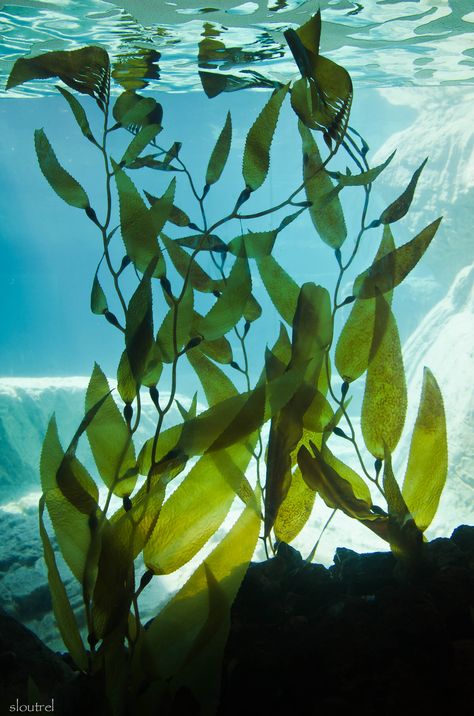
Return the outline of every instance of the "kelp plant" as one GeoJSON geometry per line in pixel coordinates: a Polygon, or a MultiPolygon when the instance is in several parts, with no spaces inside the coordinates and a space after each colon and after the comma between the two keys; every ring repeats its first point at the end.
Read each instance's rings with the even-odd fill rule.
{"type": "Polygon", "coordinates": [[[392,159],[370,169],[367,143],[348,125],[353,86],[346,70],[319,54],[320,15],[285,35],[302,77],[274,90],[247,134],[242,164],[243,186],[229,212],[212,224],[207,221],[206,198],[220,178],[231,150],[232,122],[228,113],[211,155],[201,192],[181,157],[179,141],[164,149],[158,141],[164,112],[157,100],[126,89],[112,104],[109,56],[99,47],[53,52],[15,62],[7,88],[35,79],[58,77],[65,86],[58,86],[86,140],[93,144],[103,165],[105,210],[94,209],[84,188],[61,166],[43,129],[35,131],[35,147],[40,169],[58,197],[87,215],[101,238],[101,256],[92,282],[91,309],[124,335],[124,349],[117,368],[117,400],[100,366],[95,365],[85,397],[85,415],[66,451],[61,446],[54,417],[48,427],[41,458],[40,526],[55,615],[65,644],[79,670],[102,680],[112,713],[152,713],[159,703],[164,713],[180,713],[180,698],[195,699],[205,713],[212,713],[218,701],[219,667],[228,630],[231,605],[261,535],[268,550],[295,538],[309,519],[317,492],[328,506],[358,520],[385,539],[403,560],[416,560],[423,533],[435,514],[448,469],[443,400],[433,375],[427,368],[402,489],[393,475],[391,457],[402,432],[408,402],[398,329],[390,307],[394,290],[417,263],[435,235],[440,218],[396,249],[391,226],[406,215],[425,161],[417,170],[403,193],[375,220],[367,221],[372,184],[392,159]],[[281,108],[289,97],[302,143],[303,181],[280,203],[258,212],[243,214],[242,207],[264,183],[269,168],[270,148],[281,108]],[[336,280],[333,292],[312,282],[299,287],[271,255],[276,240],[302,212],[308,212],[317,234],[335,257],[336,280]],[[140,595],[155,575],[170,574],[190,561],[222,525],[237,495],[242,514],[145,630],[140,619],[140,595]],[[276,344],[264,352],[260,376],[252,387],[245,339],[262,310],[252,292],[250,261],[255,262],[267,292],[282,320],[276,344]],[[82,588],[88,643],[86,648],[62,582],[42,515],[46,505],[62,556],[82,588]],[[355,278],[352,294],[341,298],[341,287],[363,240],[380,227],[383,235],[372,266],[355,278]],[[376,462],[367,468],[347,407],[352,383],[366,374],[361,421],[363,441],[376,462]],[[178,401],[179,367],[185,358],[193,368],[209,405],[199,413],[196,394],[187,408],[178,401]],[[218,235],[221,226],[279,213],[286,212],[274,230],[239,233],[228,244],[218,235]],[[346,249],[347,230],[339,193],[363,191],[362,216],[351,248],[346,249]],[[144,167],[173,177],[160,196],[140,191],[131,177],[144,167]],[[136,445],[143,391],[147,389],[157,413],[155,432],[141,445],[136,445]],[[86,434],[108,498],[100,505],[97,483],[76,457],[77,445],[86,434]],[[196,203],[196,221],[174,203],[176,178],[188,183],[196,203]],[[351,442],[363,476],[337,458],[328,444],[332,438],[351,442]],[[83,105],[69,89],[94,98],[103,121],[100,136],[95,135],[83,105]],[[326,167],[341,150],[354,168],[343,173],[326,167]],[[338,312],[349,303],[353,305],[336,342],[333,329],[338,312]],[[119,155],[108,150],[112,134],[131,136],[119,155]],[[167,428],[164,421],[175,406],[181,421],[167,428]],[[336,391],[331,374],[332,361],[342,379],[342,389],[336,391]],[[385,498],[386,510],[372,504],[371,489],[385,498]],[[136,580],[135,563],[142,554],[146,571],[136,580]],[[111,250],[121,239],[124,247],[120,264],[111,250]],[[321,134],[328,151],[323,161],[316,140],[321,134]],[[230,376],[242,374],[245,389],[241,393],[230,376]],[[170,495],[166,486],[181,473],[181,482],[170,495]],[[110,515],[112,496],[119,497],[123,505],[110,515]],[[117,196],[119,225],[112,225],[117,196]],[[270,423],[266,447],[261,427],[270,423]],[[258,477],[249,480],[252,465],[258,477]]]}

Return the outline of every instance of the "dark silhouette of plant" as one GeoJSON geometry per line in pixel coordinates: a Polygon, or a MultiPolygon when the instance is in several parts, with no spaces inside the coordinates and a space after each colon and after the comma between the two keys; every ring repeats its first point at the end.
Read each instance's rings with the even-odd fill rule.
{"type": "Polygon", "coordinates": [[[76,92],[94,97],[104,121],[100,136],[94,136],[84,107],[66,87],[58,86],[85,138],[95,146],[104,166],[105,212],[95,211],[84,188],[61,166],[43,129],[35,131],[35,147],[40,169],[55,192],[70,205],[83,210],[101,235],[102,254],[93,279],[90,308],[124,335],[124,349],[116,371],[120,407],[103,372],[96,364],[86,394],[84,418],[66,451],[61,447],[54,418],[48,428],[41,459],[40,527],[55,613],[63,640],[80,671],[101,675],[112,713],[152,713],[158,708],[178,714],[183,693],[200,703],[204,713],[212,712],[218,700],[218,671],[228,629],[230,608],[261,533],[268,554],[278,542],[292,542],[310,518],[316,492],[332,508],[360,521],[385,540],[403,560],[416,560],[423,533],[435,514],[447,471],[446,433],[442,399],[434,377],[427,368],[403,488],[394,477],[390,460],[404,426],[407,396],[398,329],[391,310],[392,292],[418,262],[437,231],[439,218],[406,244],[396,248],[390,226],[407,214],[425,159],[402,194],[375,220],[367,222],[372,184],[393,158],[374,168],[369,167],[367,143],[348,125],[353,86],[347,71],[319,54],[320,13],[299,29],[285,33],[302,78],[274,90],[247,134],[242,167],[244,185],[228,213],[212,224],[207,220],[206,197],[220,178],[231,150],[232,124],[229,113],[210,157],[202,192],[180,156],[180,142],[166,149],[159,142],[164,110],[156,100],[127,89],[111,104],[109,56],[97,46],[17,60],[6,88],[31,80],[56,76],[76,92]],[[299,287],[271,255],[275,240],[304,211],[308,211],[318,235],[335,256],[337,272],[333,292],[311,282],[299,287]],[[303,182],[278,204],[252,214],[241,208],[264,183],[269,167],[271,145],[282,104],[289,98],[297,119],[303,154],[303,182]],[[140,595],[155,575],[171,573],[189,562],[222,525],[236,496],[243,506],[240,517],[146,630],[140,620],[140,595]],[[259,379],[252,385],[245,339],[262,310],[252,292],[250,261],[255,261],[264,286],[282,320],[276,345],[266,349],[259,379]],[[63,585],[43,519],[45,505],[64,559],[82,587],[88,644],[86,648],[63,585]],[[383,236],[372,266],[355,278],[352,294],[341,298],[341,288],[366,233],[382,226],[383,236]],[[372,471],[366,466],[348,410],[351,383],[367,374],[362,411],[362,436],[375,461],[372,471]],[[178,402],[179,366],[186,357],[200,380],[209,408],[199,413],[196,394],[188,409],[178,402]],[[218,234],[222,225],[274,214],[283,209],[288,212],[273,230],[242,233],[226,244],[218,234]],[[360,225],[351,248],[345,245],[348,232],[338,194],[356,187],[365,193],[360,225]],[[144,192],[148,205],[130,176],[144,166],[173,176],[161,197],[144,192]],[[156,430],[143,445],[136,445],[141,416],[141,391],[147,389],[156,410],[156,430]],[[108,498],[100,505],[97,484],[76,456],[77,445],[85,433],[108,498]],[[199,212],[195,223],[175,202],[176,177],[188,182],[199,212]],[[336,456],[328,444],[332,436],[351,441],[363,478],[336,456]],[[339,149],[344,151],[356,171],[343,173],[326,168],[339,149]],[[132,136],[120,159],[108,151],[111,133],[132,136]],[[336,342],[334,334],[335,315],[348,303],[353,307],[336,342]],[[117,267],[110,249],[120,236],[126,253],[117,267]],[[238,392],[225,365],[244,375],[245,392],[238,392]],[[181,414],[180,423],[167,428],[164,421],[175,405],[181,414]],[[372,505],[371,486],[386,500],[387,510],[372,505]],[[142,553],[147,571],[136,581],[135,562],[142,553]],[[196,307],[198,294],[207,296],[209,308],[203,316],[196,307]],[[315,138],[320,132],[329,151],[323,161],[315,138]],[[333,386],[331,361],[343,380],[340,392],[333,386]],[[187,468],[187,472],[171,496],[165,488],[187,468]],[[253,461],[257,474],[255,485],[245,476],[253,461]],[[103,272],[111,277],[111,295],[105,294],[103,272]],[[122,499],[122,506],[110,515],[113,496],[122,499]],[[115,195],[118,199],[119,226],[113,226],[115,195]],[[270,426],[266,449],[261,429],[267,422],[270,426]],[[210,256],[213,276],[199,261],[210,256]],[[171,237],[180,228],[186,236],[171,237]]]}

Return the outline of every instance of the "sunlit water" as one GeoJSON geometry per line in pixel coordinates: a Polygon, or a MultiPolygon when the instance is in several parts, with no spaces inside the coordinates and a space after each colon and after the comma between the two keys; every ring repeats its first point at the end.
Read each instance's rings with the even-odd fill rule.
{"type": "MultiPolygon", "coordinates": [[[[347,68],[355,84],[351,123],[369,143],[371,165],[382,163],[395,148],[398,153],[373,190],[369,215],[375,218],[403,190],[417,166],[429,155],[409,216],[393,227],[397,245],[405,242],[440,214],[444,216],[443,226],[424,259],[397,292],[394,306],[404,349],[410,403],[405,432],[394,459],[401,476],[418,403],[423,365],[429,365],[440,383],[446,406],[450,454],[448,485],[429,536],[446,536],[461,522],[473,522],[473,337],[472,227],[474,198],[474,137],[472,127],[474,104],[474,13],[468,0],[401,2],[334,2],[320,2],[323,20],[321,52],[347,68]]],[[[1,228],[0,437],[0,518],[9,534],[0,551],[0,595],[5,606],[58,646],[45,590],[45,572],[36,533],[36,506],[39,493],[38,461],[46,422],[55,411],[62,439],[67,445],[80,421],[87,378],[96,360],[113,381],[122,341],[113,329],[89,312],[90,287],[101,249],[88,219],[55,197],[38,169],[32,140],[35,128],[44,127],[62,164],[84,185],[99,211],[103,208],[103,179],[95,149],[82,140],[68,108],[50,81],[30,82],[2,95],[0,107],[1,150],[1,228]]],[[[144,88],[164,105],[162,144],[182,141],[181,157],[201,187],[210,153],[229,109],[233,120],[233,151],[220,183],[210,192],[207,203],[211,220],[231,209],[242,188],[241,161],[247,131],[268,96],[268,87],[297,77],[296,69],[283,37],[284,29],[304,22],[317,9],[314,2],[219,2],[215,11],[198,2],[160,3],[82,1],[42,2],[14,0],[1,11],[2,54],[0,76],[3,85],[16,58],[99,43],[113,56],[115,88],[144,88]],[[204,91],[207,76],[224,78],[225,91],[210,100],[204,91]]],[[[274,255],[299,284],[311,280],[333,289],[336,273],[334,254],[319,241],[307,216],[303,215],[279,236],[274,255]]],[[[248,204],[249,213],[280,202],[301,182],[301,147],[294,116],[288,106],[282,113],[273,145],[269,178],[248,204]]],[[[316,559],[330,565],[336,546],[345,545],[360,550],[385,549],[385,545],[364,528],[344,516],[336,516],[321,542],[316,559]]],[[[251,376],[255,381],[261,368],[263,348],[275,340],[279,325],[257,273],[253,278],[254,293],[265,311],[248,335],[251,376]]],[[[147,592],[144,616],[150,616],[192,569],[201,555],[181,574],[155,580],[147,592]]],[[[307,555],[330,512],[319,499],[307,530],[294,544],[307,555]]],[[[362,197],[355,190],[342,198],[350,242],[354,241],[362,197]]],[[[351,278],[371,262],[380,238],[375,232],[362,244],[351,278]]],[[[181,403],[188,405],[197,385],[189,365],[179,373],[181,403]]],[[[155,195],[164,192],[170,177],[145,169],[142,186],[155,195]]],[[[224,230],[222,238],[229,241],[238,231],[271,229],[278,219],[271,218],[224,230]]],[[[199,211],[183,181],[178,184],[177,202],[198,222],[199,211]]],[[[154,418],[151,404],[145,404],[139,442],[151,434],[154,418]]],[[[331,445],[340,457],[357,466],[349,445],[342,440],[331,445]]],[[[357,428],[363,380],[350,408],[357,428]]],[[[233,371],[232,376],[241,391],[246,388],[243,377],[233,371]]],[[[85,445],[81,457],[94,469],[85,445]]],[[[345,158],[338,159],[333,168],[345,169],[345,158]]],[[[115,139],[117,155],[125,140],[115,139]]],[[[93,102],[83,102],[93,115],[93,102]]],[[[351,281],[342,288],[350,296],[351,281]]],[[[237,504],[228,521],[236,519],[237,504]]]]}

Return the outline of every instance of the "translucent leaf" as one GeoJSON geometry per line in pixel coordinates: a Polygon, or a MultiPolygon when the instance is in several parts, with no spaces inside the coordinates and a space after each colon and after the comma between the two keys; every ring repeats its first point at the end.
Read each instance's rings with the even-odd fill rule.
{"type": "Polygon", "coordinates": [[[92,133],[85,110],[73,94],[64,88],[57,86],[57,88],[66,100],[68,103],[82,133],[87,139],[97,146],[99,146],[92,133]]]}
{"type": "Polygon", "coordinates": [[[320,449],[321,457],[327,465],[336,471],[339,476],[349,483],[356,498],[362,500],[370,506],[372,506],[372,500],[370,491],[364,480],[349,466],[340,460],[334,455],[323,441],[322,445],[320,449]]]}
{"type": "Polygon", "coordinates": [[[164,503],[156,526],[144,550],[145,565],[156,574],[167,574],[176,570],[188,562],[198,552],[221,525],[227,514],[244,478],[244,474],[251,459],[251,453],[246,445],[238,444],[225,449],[202,456],[180,485],[164,503]]]}
{"type": "Polygon", "coordinates": [[[187,357],[198,377],[203,387],[208,405],[211,406],[237,394],[238,392],[230,378],[217,366],[204,355],[200,352],[199,347],[187,352],[187,357]]]}
{"type": "Polygon", "coordinates": [[[188,341],[191,336],[191,330],[194,313],[193,307],[194,303],[194,299],[192,287],[188,283],[184,294],[180,302],[175,304],[167,313],[159,330],[157,335],[156,342],[164,362],[172,362],[178,353],[188,341]]]}
{"type": "MultiPolygon", "coordinates": [[[[342,329],[336,346],[335,359],[336,368],[343,379],[349,383],[357,379],[367,370],[372,345],[375,349],[383,336],[383,332],[374,334],[376,305],[376,298],[357,299],[354,303],[348,318],[342,329]]],[[[382,241],[374,261],[395,250],[395,246],[390,228],[388,224],[384,229],[382,241]]],[[[387,301],[391,305],[392,295],[390,291],[384,295],[387,301]]],[[[377,327],[384,330],[384,326],[377,327]]]]}
{"type": "Polygon", "coordinates": [[[167,190],[161,199],[148,209],[132,181],[118,166],[114,164],[114,172],[119,198],[121,231],[127,254],[138,270],[144,272],[152,260],[156,257],[160,259],[156,267],[154,276],[161,277],[164,273],[164,263],[157,240],[158,236],[169,216],[173,202],[175,187],[174,179],[170,184],[167,190]]]}
{"type": "Polygon", "coordinates": [[[244,309],[243,316],[248,323],[252,323],[258,319],[262,314],[262,308],[258,301],[255,298],[253,294],[250,294],[244,309]]]}
{"type": "Polygon", "coordinates": [[[266,290],[273,304],[280,315],[288,324],[292,324],[298,298],[299,288],[295,282],[277,262],[271,255],[257,260],[257,264],[259,272],[266,290]]]}
{"type": "Polygon", "coordinates": [[[134,401],[137,393],[137,383],[132,373],[126,349],[122,354],[117,371],[117,385],[118,391],[123,401],[130,404],[134,401]]]}
{"type": "Polygon", "coordinates": [[[174,241],[179,245],[194,250],[207,251],[211,250],[220,253],[225,253],[227,250],[227,246],[216,234],[209,234],[195,234],[190,236],[177,239],[174,241]]]}
{"type": "MultiPolygon", "coordinates": [[[[228,340],[223,336],[220,338],[212,340],[204,340],[200,343],[199,348],[200,351],[212,359],[222,364],[229,364],[233,359],[233,355],[231,346],[228,340]]],[[[201,318],[201,316],[195,312],[196,319],[194,325],[198,325],[201,318]]]]}
{"type": "Polygon", "coordinates": [[[125,340],[128,359],[131,372],[135,380],[136,384],[140,384],[146,367],[148,356],[154,341],[153,328],[153,315],[151,281],[151,275],[155,271],[156,261],[152,261],[143,276],[138,287],[132,297],[127,310],[125,332],[125,340]]]}
{"type": "Polygon", "coordinates": [[[332,320],[331,302],[328,290],[313,283],[304,283],[300,290],[293,322],[292,343],[292,354],[290,366],[305,366],[310,360],[317,364],[310,366],[315,383],[319,375],[323,357],[331,342],[333,329],[332,320]]]}
{"type": "MultiPolygon", "coordinates": [[[[67,564],[78,581],[82,582],[87,555],[91,540],[89,522],[90,514],[86,511],[77,509],[71,501],[66,497],[58,484],[57,475],[66,458],[59,440],[55,418],[52,418],[48,427],[41,452],[40,470],[42,489],[48,511],[60,549],[67,564]]],[[[98,493],[91,479],[75,459],[70,459],[67,467],[74,481],[78,481],[83,491],[87,493],[92,504],[92,508],[97,505],[98,493]]],[[[95,509],[90,509],[93,514],[95,509]]],[[[63,478],[66,476],[63,470],[63,478]]]]}
{"type": "MultiPolygon", "coordinates": [[[[210,602],[206,566],[210,569],[227,600],[228,610],[219,632],[214,635],[213,643],[217,639],[218,657],[214,663],[219,668],[223,650],[229,627],[229,609],[238,590],[256,546],[260,524],[260,514],[255,505],[249,505],[229,532],[206,559],[206,564],[201,564],[181,589],[153,621],[146,633],[146,662],[151,671],[162,678],[170,678],[179,672],[186,662],[194,645],[209,617],[210,602]]],[[[209,652],[205,650],[199,655],[203,660],[201,675],[194,662],[192,673],[196,681],[191,682],[196,688],[203,687],[209,679],[209,652]]],[[[179,681],[183,684],[183,675],[179,681]]],[[[218,681],[217,672],[214,679],[218,681]]]]}
{"type": "Polygon", "coordinates": [[[285,498],[280,506],[275,522],[274,528],[276,539],[289,544],[301,531],[307,522],[311,514],[315,502],[316,492],[307,486],[301,476],[301,472],[298,467],[291,477],[291,483],[285,498]]]}
{"type": "Polygon", "coordinates": [[[307,198],[311,203],[309,210],[312,221],[321,239],[334,249],[340,248],[346,239],[347,231],[340,201],[336,193],[330,202],[326,200],[334,190],[334,186],[326,170],[322,168],[322,160],[316,143],[310,131],[303,123],[299,122],[299,129],[302,140],[303,150],[303,174],[305,185],[305,191],[307,198]]]}
{"type": "Polygon", "coordinates": [[[255,259],[264,257],[269,255],[273,248],[278,231],[257,232],[250,232],[241,236],[235,237],[228,245],[228,249],[233,255],[244,258],[246,257],[255,259]]]}
{"type": "Polygon", "coordinates": [[[399,441],[405,420],[407,404],[407,392],[400,340],[396,323],[389,305],[380,294],[376,300],[376,311],[374,327],[374,340],[371,350],[361,415],[362,432],[366,446],[375,458],[384,459],[384,443],[392,454],[399,441]]]}
{"type": "Polygon", "coordinates": [[[401,283],[422,257],[436,233],[442,218],[438,218],[418,234],[415,238],[374,262],[372,266],[357,277],[354,283],[353,294],[361,298],[372,298],[376,296],[378,291],[383,294],[389,291],[401,283]]]}
{"type": "Polygon", "coordinates": [[[360,498],[356,495],[350,481],[341,476],[332,466],[328,465],[315,445],[311,442],[312,455],[306,447],[302,446],[298,453],[298,462],[303,478],[309,487],[319,493],[329,508],[342,510],[346,514],[363,522],[369,522],[381,519],[370,510],[371,504],[360,498]]]}
{"type": "Polygon", "coordinates": [[[59,163],[53,150],[43,130],[35,130],[35,145],[36,153],[40,168],[47,181],[59,197],[72,206],[83,209],[88,209],[90,205],[87,195],[83,188],[59,163]]]}
{"type": "Polygon", "coordinates": [[[232,136],[232,126],[230,112],[228,112],[224,126],[217,140],[210,158],[206,173],[206,185],[210,186],[219,180],[220,177],[227,161],[230,149],[232,136]]]}
{"type": "MultiPolygon", "coordinates": [[[[332,176],[343,186],[358,186],[372,184],[375,180],[390,163],[395,155],[395,150],[388,158],[386,161],[379,165],[358,174],[343,174],[339,172],[332,176]]],[[[390,222],[381,222],[385,224],[390,222]]]]}
{"type": "Polygon", "coordinates": [[[178,243],[162,233],[161,238],[171,260],[174,266],[183,279],[188,276],[192,287],[197,290],[206,293],[211,293],[217,290],[222,291],[224,286],[223,281],[212,279],[201,267],[196,260],[191,258],[187,253],[178,243]]]}
{"type": "Polygon", "coordinates": [[[282,88],[275,91],[267,102],[247,134],[243,159],[242,173],[247,188],[253,191],[259,188],[263,183],[267,175],[270,161],[270,148],[277,123],[282,103],[288,90],[288,84],[282,88]]]}
{"type": "Polygon", "coordinates": [[[384,461],[383,484],[384,492],[387,503],[389,514],[398,524],[401,527],[412,518],[394,474],[392,466],[391,454],[386,445],[385,448],[384,461]]]}
{"type": "Polygon", "coordinates": [[[123,166],[129,166],[141,153],[161,130],[161,126],[157,124],[150,124],[141,128],[138,133],[134,136],[123,155],[120,164],[123,166]]]}
{"type": "Polygon", "coordinates": [[[403,496],[420,530],[424,531],[431,523],[436,513],[447,475],[448,455],[446,425],[443,401],[439,387],[431,371],[425,366],[422,392],[419,409],[412,437],[407,467],[402,490],[403,496]]]}
{"type": "Polygon", "coordinates": [[[6,89],[17,86],[33,79],[44,79],[57,76],[67,85],[80,93],[93,96],[99,106],[104,112],[109,93],[109,58],[107,53],[102,47],[90,46],[78,50],[68,51],[54,51],[30,58],[21,58],[16,61],[9,76],[6,89]]]}
{"type": "Polygon", "coordinates": [[[94,419],[87,428],[87,435],[95,462],[101,477],[108,488],[120,497],[131,494],[135,486],[136,476],[125,479],[121,479],[127,471],[135,466],[135,453],[130,431],[121,413],[110,394],[110,389],[107,379],[99,366],[95,364],[86,394],[86,412],[105,396],[105,400],[102,404],[94,419]]]}
{"type": "Polygon", "coordinates": [[[390,224],[404,217],[408,211],[412,201],[417,183],[423,169],[428,159],[427,157],[414,173],[406,189],[398,198],[398,199],[383,211],[380,217],[380,222],[383,224],[390,224]]]}
{"type": "Polygon", "coordinates": [[[224,335],[235,326],[242,316],[251,292],[252,285],[248,263],[247,259],[236,258],[226,284],[221,295],[210,310],[195,327],[199,334],[208,340],[217,339],[224,335]]]}
{"type": "Polygon", "coordinates": [[[60,634],[67,649],[75,664],[80,671],[86,671],[88,667],[88,660],[73,610],[57,566],[55,554],[44,524],[43,517],[45,502],[44,496],[42,496],[39,505],[39,527],[44,557],[48,572],[48,582],[50,590],[53,610],[60,634]]]}
{"type": "Polygon", "coordinates": [[[99,315],[103,315],[108,309],[107,299],[96,274],[94,278],[91,294],[90,304],[92,313],[99,315]]]}

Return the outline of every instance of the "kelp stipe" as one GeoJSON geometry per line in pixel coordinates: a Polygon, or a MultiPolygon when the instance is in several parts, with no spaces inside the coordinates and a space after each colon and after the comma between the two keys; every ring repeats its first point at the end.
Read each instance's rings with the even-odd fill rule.
{"type": "Polygon", "coordinates": [[[417,263],[436,233],[440,219],[396,249],[390,226],[407,214],[424,162],[415,173],[406,190],[376,219],[368,222],[370,187],[394,156],[376,168],[368,166],[368,144],[348,125],[353,86],[346,70],[319,55],[320,13],[302,27],[285,33],[302,77],[274,90],[247,134],[242,163],[242,184],[228,213],[211,225],[206,213],[206,198],[225,170],[232,144],[232,119],[228,113],[208,162],[202,191],[180,157],[181,142],[165,147],[159,143],[164,108],[152,98],[127,89],[112,104],[109,55],[99,48],[54,52],[15,63],[7,87],[55,75],[76,92],[93,96],[104,121],[100,136],[94,136],[84,106],[68,89],[58,88],[71,109],[83,137],[95,146],[104,180],[105,211],[97,210],[83,187],[61,165],[43,129],[34,134],[39,167],[58,197],[86,213],[100,235],[102,256],[92,279],[91,310],[124,335],[124,349],[116,368],[120,407],[101,368],[95,365],[87,391],[84,418],[66,451],[61,447],[54,418],[48,427],[41,458],[40,528],[55,614],[61,635],[78,669],[101,681],[112,713],[180,713],[183,699],[212,714],[218,702],[219,669],[229,624],[230,609],[260,534],[269,552],[277,541],[292,542],[310,518],[316,493],[334,510],[340,510],[369,527],[405,559],[416,559],[423,532],[432,520],[447,475],[446,432],[442,399],[434,377],[427,369],[402,489],[392,473],[391,458],[404,426],[407,398],[398,330],[391,310],[392,292],[417,263]],[[326,250],[333,250],[338,274],[333,292],[311,282],[299,287],[271,255],[276,239],[306,210],[326,250]],[[283,102],[291,102],[302,144],[303,180],[281,203],[252,214],[241,209],[268,177],[272,141],[283,102]],[[236,495],[243,506],[239,519],[146,630],[141,623],[139,597],[155,575],[168,574],[188,563],[223,524],[236,495]],[[252,293],[250,261],[255,262],[265,288],[282,321],[278,341],[264,353],[260,378],[252,388],[245,340],[263,311],[252,293]],[[64,559],[81,586],[87,629],[86,646],[66,594],[42,517],[46,506],[64,559]],[[367,232],[382,226],[383,236],[373,265],[356,278],[350,296],[341,296],[341,286],[367,232]],[[362,413],[362,436],[375,461],[372,473],[366,467],[348,411],[351,383],[367,374],[362,413]],[[177,402],[180,364],[187,357],[204,391],[209,408],[198,413],[196,394],[188,408],[177,402]],[[360,186],[365,195],[360,224],[352,248],[345,255],[348,230],[338,195],[360,186]],[[273,230],[239,233],[227,244],[219,237],[219,228],[226,223],[269,216],[284,208],[289,212],[273,230]],[[144,191],[148,205],[131,176],[144,167],[173,176],[160,196],[144,191]],[[142,446],[136,445],[144,389],[156,408],[156,430],[142,446]],[[97,484],[75,455],[85,433],[108,498],[101,506],[97,484]],[[331,436],[351,441],[364,478],[337,458],[328,444],[331,436]],[[194,218],[175,203],[176,180],[188,182],[196,203],[194,218]],[[355,173],[329,170],[328,164],[342,150],[355,167],[355,173]],[[112,132],[131,135],[118,156],[111,156],[107,140],[112,132]],[[338,338],[334,334],[335,316],[348,303],[352,310],[338,338]],[[201,293],[215,299],[205,316],[197,311],[195,297],[201,293]],[[169,497],[165,486],[183,472],[192,458],[198,458],[169,497]],[[163,422],[175,404],[183,421],[166,429],[163,422]],[[387,512],[372,504],[371,485],[386,499],[387,512]],[[110,249],[122,237],[124,256],[116,266],[110,249]],[[331,360],[344,381],[338,394],[331,376],[331,360]],[[142,553],[146,570],[137,584],[134,563],[142,553]],[[260,428],[270,420],[270,435],[265,451],[260,428]],[[245,477],[253,461],[258,471],[255,486],[245,477]],[[118,196],[119,226],[112,226],[114,195],[118,196]],[[329,152],[323,160],[315,137],[321,134],[329,152]],[[211,257],[213,276],[198,261],[203,254],[211,257]],[[123,275],[137,278],[132,292],[125,290],[123,275]],[[122,507],[110,516],[112,496],[122,499],[122,507]],[[231,378],[232,371],[244,381],[242,393],[231,378]],[[110,291],[102,275],[109,273],[110,291]]]}

